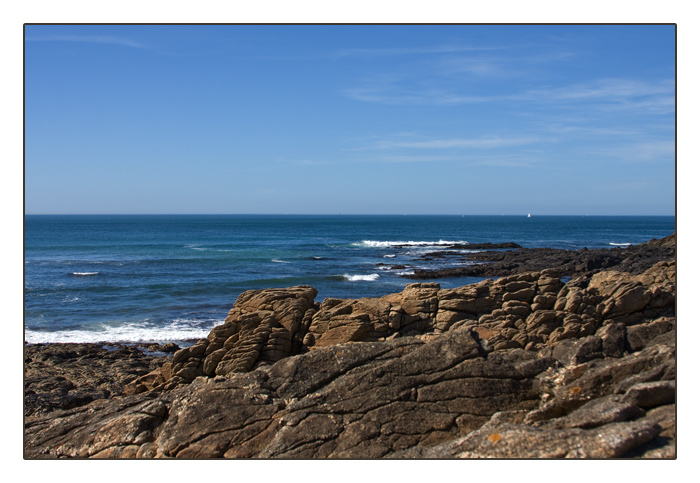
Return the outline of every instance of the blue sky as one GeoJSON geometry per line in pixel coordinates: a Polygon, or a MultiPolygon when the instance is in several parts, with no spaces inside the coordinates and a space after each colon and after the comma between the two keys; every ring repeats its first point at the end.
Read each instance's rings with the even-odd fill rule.
{"type": "Polygon", "coordinates": [[[420,26],[110,26],[26,25],[25,32],[25,213],[295,213],[534,214],[669,215],[675,214],[675,26],[508,26],[504,25],[420,26]]]}

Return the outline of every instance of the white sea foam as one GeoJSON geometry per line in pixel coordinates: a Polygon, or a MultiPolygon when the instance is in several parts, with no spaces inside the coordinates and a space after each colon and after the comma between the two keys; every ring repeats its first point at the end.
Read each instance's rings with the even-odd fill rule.
{"type": "Polygon", "coordinates": [[[629,246],[633,244],[631,243],[618,243],[610,242],[609,245],[616,246],[629,246]]]}
{"type": "Polygon", "coordinates": [[[29,343],[65,343],[69,342],[80,343],[117,342],[129,343],[144,342],[155,342],[176,341],[206,338],[213,327],[224,322],[222,321],[213,321],[203,326],[193,327],[191,321],[176,320],[166,325],[160,326],[147,325],[142,323],[127,324],[116,326],[101,325],[94,330],[77,330],[41,331],[25,329],[25,340],[29,343]]]}
{"type": "Polygon", "coordinates": [[[416,273],[412,270],[407,271],[397,272],[396,275],[401,276],[409,275],[413,275],[416,273]]]}
{"type": "Polygon", "coordinates": [[[379,274],[361,275],[352,275],[344,274],[343,276],[346,280],[351,281],[375,281],[379,279],[380,278],[379,274]]]}
{"type": "Polygon", "coordinates": [[[72,275],[75,276],[91,276],[98,275],[99,272],[73,272],[72,275]]]}
{"type": "Polygon", "coordinates": [[[364,240],[359,243],[354,243],[355,246],[362,246],[376,248],[385,248],[409,246],[423,247],[452,245],[457,244],[468,244],[468,241],[450,241],[442,239],[438,241],[384,241],[364,240]]]}
{"type": "Polygon", "coordinates": [[[272,262],[277,263],[293,263],[289,261],[286,261],[278,259],[272,259],[272,262]]]}
{"type": "Polygon", "coordinates": [[[389,255],[384,255],[384,258],[394,258],[397,256],[394,254],[387,254],[389,255]]]}

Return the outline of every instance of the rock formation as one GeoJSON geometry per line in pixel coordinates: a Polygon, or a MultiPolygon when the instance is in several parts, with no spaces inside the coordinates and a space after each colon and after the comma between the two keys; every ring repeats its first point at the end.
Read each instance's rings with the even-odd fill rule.
{"type": "Polygon", "coordinates": [[[27,345],[24,352],[24,385],[25,389],[24,406],[25,416],[48,413],[56,409],[67,409],[84,405],[96,399],[101,399],[124,394],[124,388],[140,377],[158,368],[168,360],[164,353],[178,348],[174,343],[166,346],[152,345],[148,347],[149,351],[158,351],[162,354],[155,357],[133,346],[78,343],[65,344],[27,345]]]}
{"type": "MultiPolygon", "coordinates": [[[[449,268],[421,270],[416,270],[412,273],[402,274],[404,278],[425,280],[452,277],[484,277],[505,276],[513,274],[549,269],[560,276],[612,269],[636,274],[640,274],[658,262],[675,259],[676,253],[676,236],[674,234],[659,240],[654,239],[643,244],[607,249],[582,249],[577,251],[547,248],[522,248],[506,251],[487,251],[465,255],[455,251],[445,250],[428,254],[423,257],[448,259],[458,263],[467,263],[467,265],[449,268]]],[[[473,245],[466,245],[465,248],[473,248],[473,245]]]]}
{"type": "Polygon", "coordinates": [[[134,458],[169,457],[196,458],[233,457],[331,458],[572,457],[675,457],[675,260],[659,262],[640,274],[612,271],[582,274],[563,284],[557,269],[520,273],[454,289],[441,289],[437,283],[410,283],[401,293],[357,300],[329,299],[315,303],[316,289],[306,286],[250,291],[240,295],[224,324],[213,329],[207,338],[175,353],[171,360],[124,386],[124,395],[25,420],[25,456],[31,458],[61,457],[134,458]]]}

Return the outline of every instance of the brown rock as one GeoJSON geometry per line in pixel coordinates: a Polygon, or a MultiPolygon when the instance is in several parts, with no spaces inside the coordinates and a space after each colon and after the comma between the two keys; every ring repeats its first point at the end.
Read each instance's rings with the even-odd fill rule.
{"type": "Polygon", "coordinates": [[[652,382],[639,383],[631,387],[624,396],[623,401],[627,402],[646,409],[668,404],[674,403],[676,390],[675,381],[654,381],[652,382]]]}
{"type": "MultiPolygon", "coordinates": [[[[675,457],[675,397],[675,311],[675,263],[661,263],[639,275],[619,273],[577,277],[560,289],[552,272],[520,274],[457,289],[441,290],[438,284],[411,284],[400,294],[357,300],[328,299],[315,305],[315,290],[306,286],[245,293],[230,311],[227,321],[191,347],[177,351],[169,363],[128,376],[120,397],[95,400],[44,416],[38,414],[25,421],[25,457],[184,458],[244,457],[318,458],[417,457],[569,457],[592,458],[623,457],[675,457]]],[[[68,392],[76,386],[72,379],[57,374],[31,383],[28,392],[44,386],[68,392]]],[[[59,356],[58,351],[40,362],[49,368],[83,355],[59,356]]],[[[37,364],[40,356],[30,352],[24,365],[37,364]]]]}

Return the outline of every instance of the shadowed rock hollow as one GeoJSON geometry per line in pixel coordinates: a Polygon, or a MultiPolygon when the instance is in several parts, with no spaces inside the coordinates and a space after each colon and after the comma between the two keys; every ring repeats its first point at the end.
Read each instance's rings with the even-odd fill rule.
{"type": "Polygon", "coordinates": [[[175,353],[170,361],[124,385],[123,395],[94,401],[79,407],[25,419],[25,456],[31,458],[61,457],[300,458],[442,458],[465,457],[546,458],[675,457],[675,261],[663,261],[640,274],[610,271],[581,275],[564,284],[553,270],[522,273],[454,289],[442,289],[435,283],[410,284],[402,292],[378,298],[315,301],[316,289],[306,286],[250,291],[240,295],[224,324],[213,329],[209,337],[175,353]]]}

